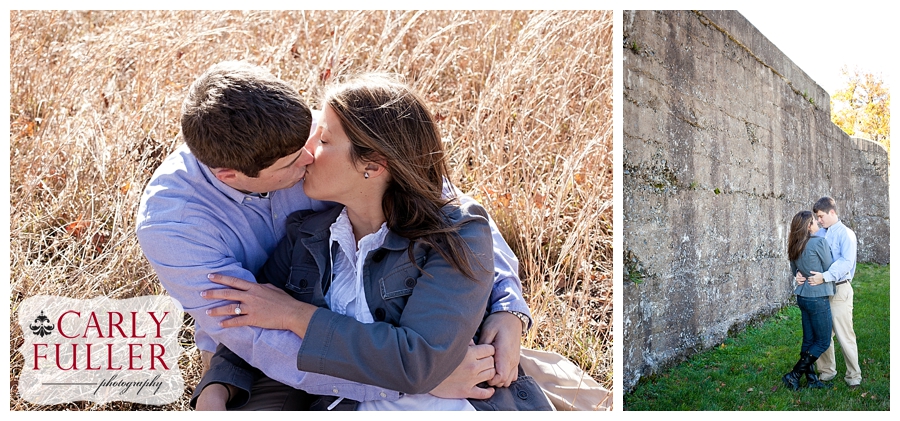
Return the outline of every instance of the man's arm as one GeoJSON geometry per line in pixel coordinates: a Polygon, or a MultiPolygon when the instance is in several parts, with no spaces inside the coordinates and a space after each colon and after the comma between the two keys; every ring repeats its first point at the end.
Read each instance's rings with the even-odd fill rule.
{"type": "Polygon", "coordinates": [[[221,287],[207,279],[208,274],[215,273],[237,277],[255,282],[255,277],[236,260],[223,239],[209,233],[215,232],[195,221],[143,225],[137,232],[140,244],[145,255],[155,269],[162,284],[170,295],[194,318],[197,331],[203,331],[218,343],[224,344],[254,367],[259,369],[272,379],[313,394],[339,396],[361,401],[374,400],[396,400],[400,396],[398,392],[313,373],[307,373],[296,369],[296,358],[302,342],[293,332],[245,327],[224,329],[219,326],[218,321],[206,314],[206,310],[226,304],[222,301],[207,300],[200,297],[200,291],[221,287]]]}
{"type": "Polygon", "coordinates": [[[296,332],[304,331],[308,338],[314,336],[322,340],[304,341],[297,360],[300,368],[332,375],[345,375],[355,380],[367,383],[390,381],[386,386],[409,393],[428,393],[442,383],[464,359],[469,343],[481,322],[493,282],[492,246],[485,212],[479,205],[462,205],[458,235],[472,250],[470,257],[478,263],[471,266],[474,278],[468,278],[452,266],[443,256],[433,249],[416,247],[416,261],[425,256],[421,269],[408,265],[388,266],[382,285],[399,284],[406,278],[413,277],[415,287],[400,309],[387,310],[389,323],[362,323],[353,318],[321,309],[316,310],[308,320],[307,327],[290,328],[296,332]]]}
{"type": "MultiPolygon", "coordinates": [[[[495,347],[494,359],[496,375],[487,383],[492,386],[507,387],[517,378],[522,334],[533,325],[528,306],[524,299],[518,274],[518,260],[501,234],[494,221],[488,215],[488,220],[492,237],[494,258],[494,281],[490,298],[490,314],[483,324],[479,344],[489,344],[495,347]],[[522,322],[516,314],[524,315],[527,319],[527,324],[522,322]]],[[[461,203],[477,203],[473,198],[457,192],[461,203]]]]}
{"type": "Polygon", "coordinates": [[[856,237],[848,228],[844,227],[837,235],[828,240],[829,242],[834,241],[835,246],[832,247],[833,262],[825,273],[813,272],[812,278],[816,279],[819,283],[824,282],[836,282],[846,278],[856,265],[857,245],[856,237]]]}
{"type": "Polygon", "coordinates": [[[840,252],[840,256],[836,256],[832,253],[834,259],[824,276],[825,282],[836,282],[846,278],[856,264],[857,248],[857,242],[855,236],[845,227],[840,236],[835,239],[837,243],[837,247],[840,252]]]}
{"type": "MultiPolygon", "coordinates": [[[[488,214],[488,221],[493,242],[494,262],[494,283],[490,299],[491,307],[491,313],[502,312],[518,312],[526,315],[530,321],[526,327],[530,329],[532,323],[530,311],[523,297],[520,280],[518,274],[518,259],[500,233],[495,221],[488,214]]],[[[447,181],[444,186],[445,197],[451,195],[458,197],[461,204],[474,203],[479,204],[476,200],[469,196],[464,194],[447,181]]]]}

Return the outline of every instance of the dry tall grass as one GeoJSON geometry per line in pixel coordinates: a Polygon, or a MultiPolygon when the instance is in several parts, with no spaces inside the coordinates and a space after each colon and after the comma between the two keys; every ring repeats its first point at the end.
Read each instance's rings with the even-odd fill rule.
{"type": "MultiPolygon", "coordinates": [[[[11,105],[11,312],[26,297],[45,293],[85,299],[102,295],[118,298],[164,293],[138,247],[132,225],[141,191],[161,159],[176,147],[180,106],[186,87],[211,64],[225,59],[241,59],[260,64],[297,87],[312,106],[317,106],[324,84],[338,75],[375,70],[400,73],[430,101],[451,151],[454,180],[488,207],[520,259],[525,292],[536,322],[524,345],[563,353],[611,390],[612,386],[612,250],[612,25],[610,12],[18,12],[10,16],[11,105]]],[[[23,363],[21,355],[11,352],[11,409],[158,409],[129,404],[93,405],[86,403],[38,408],[19,399],[15,381],[23,363]]],[[[181,363],[188,386],[197,382],[199,356],[189,352],[181,363]]],[[[23,342],[15,320],[10,321],[12,351],[23,342]]],[[[163,409],[186,409],[187,396],[163,409]]],[[[184,330],[183,345],[192,348],[190,326],[184,330]]]]}

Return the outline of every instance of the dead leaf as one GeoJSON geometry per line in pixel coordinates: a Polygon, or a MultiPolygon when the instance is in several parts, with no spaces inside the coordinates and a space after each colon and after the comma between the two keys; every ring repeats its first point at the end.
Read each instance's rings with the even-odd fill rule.
{"type": "Polygon", "coordinates": [[[79,239],[90,226],[90,222],[83,219],[83,214],[75,221],[65,225],[65,229],[68,234],[79,239]]]}
{"type": "Polygon", "coordinates": [[[504,207],[508,208],[510,205],[512,199],[512,195],[508,192],[498,196],[498,202],[504,207]]]}
{"type": "Polygon", "coordinates": [[[585,182],[586,178],[586,176],[582,173],[579,172],[574,175],[574,179],[577,185],[578,184],[582,184],[585,182]]]}
{"type": "Polygon", "coordinates": [[[33,121],[29,121],[23,130],[22,133],[29,137],[30,137],[34,136],[35,122],[33,121]]]}

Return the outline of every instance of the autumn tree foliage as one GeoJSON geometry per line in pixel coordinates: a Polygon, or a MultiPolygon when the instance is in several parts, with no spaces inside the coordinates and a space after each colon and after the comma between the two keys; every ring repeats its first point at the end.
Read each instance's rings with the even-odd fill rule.
{"type": "Polygon", "coordinates": [[[852,136],[869,139],[881,143],[889,152],[890,148],[890,97],[889,88],[885,84],[880,75],[856,69],[850,73],[845,66],[842,70],[846,82],[845,87],[835,92],[831,97],[831,115],[832,121],[847,133],[852,136]]]}

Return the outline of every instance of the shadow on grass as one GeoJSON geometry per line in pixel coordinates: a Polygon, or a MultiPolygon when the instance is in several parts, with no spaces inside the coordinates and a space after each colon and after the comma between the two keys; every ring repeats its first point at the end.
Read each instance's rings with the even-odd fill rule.
{"type": "Polygon", "coordinates": [[[624,399],[624,410],[890,410],[890,405],[890,318],[889,265],[859,264],[852,284],[854,289],[854,323],[863,381],[859,387],[851,389],[843,381],[845,366],[840,346],[836,344],[838,376],[831,383],[831,388],[818,390],[803,388],[796,392],[784,387],[780,377],[791,369],[798,358],[802,336],[800,310],[792,303],[761,324],[749,328],[715,348],[693,356],[687,361],[661,373],[644,379],[624,399]]]}

